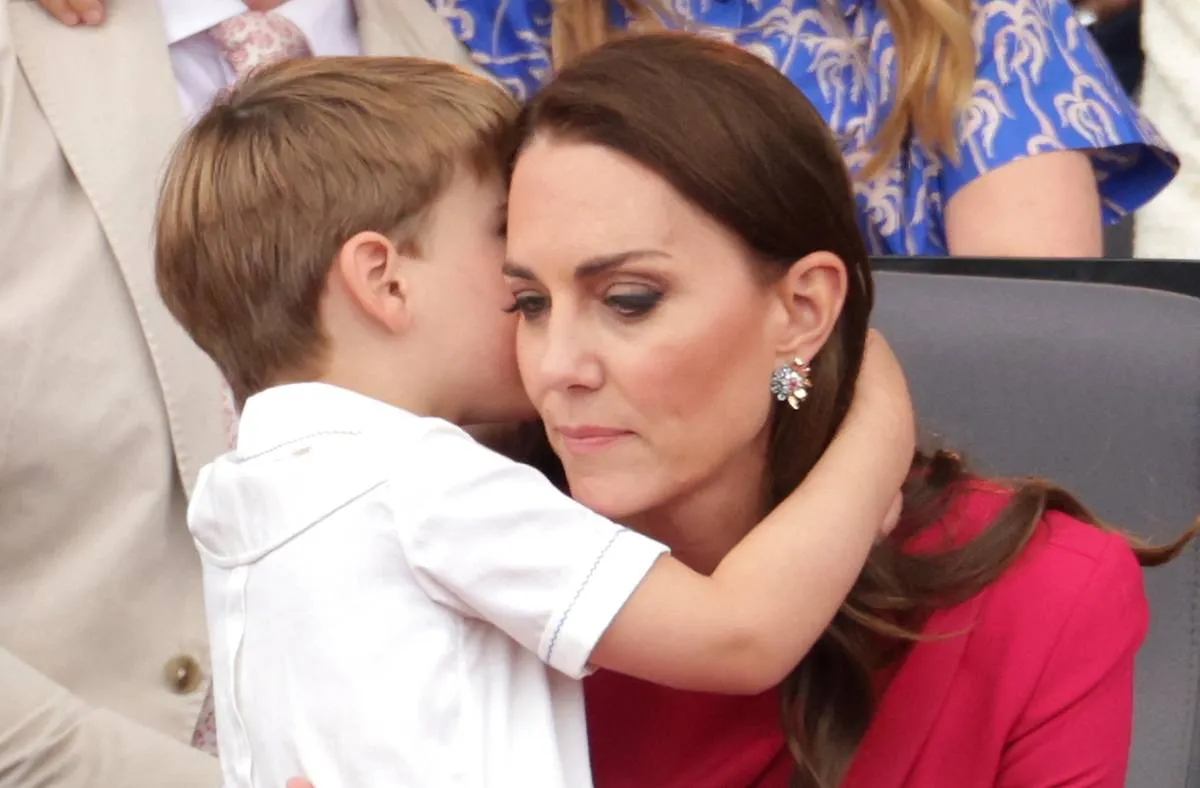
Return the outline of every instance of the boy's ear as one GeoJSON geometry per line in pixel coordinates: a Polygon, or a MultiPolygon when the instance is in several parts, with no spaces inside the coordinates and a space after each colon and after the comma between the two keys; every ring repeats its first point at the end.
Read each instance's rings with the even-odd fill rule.
{"type": "Polygon", "coordinates": [[[332,267],[332,274],[338,278],[346,293],[368,320],[392,333],[400,332],[408,325],[410,318],[404,274],[409,258],[402,254],[388,238],[376,232],[360,232],[347,241],[340,249],[332,267]]]}

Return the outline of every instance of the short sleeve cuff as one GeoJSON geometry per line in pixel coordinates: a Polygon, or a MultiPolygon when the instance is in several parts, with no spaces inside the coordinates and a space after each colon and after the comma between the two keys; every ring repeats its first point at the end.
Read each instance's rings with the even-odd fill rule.
{"type": "Polygon", "coordinates": [[[668,552],[666,546],[635,531],[623,528],[614,533],[598,553],[593,563],[573,594],[551,619],[551,624],[544,634],[539,652],[543,661],[557,670],[573,678],[582,679],[588,672],[588,661],[595,645],[660,556],[668,552]]]}

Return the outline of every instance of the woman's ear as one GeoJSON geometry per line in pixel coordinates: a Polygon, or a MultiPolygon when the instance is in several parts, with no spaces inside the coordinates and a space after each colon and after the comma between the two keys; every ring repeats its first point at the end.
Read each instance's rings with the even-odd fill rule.
{"type": "Polygon", "coordinates": [[[346,294],[353,309],[366,321],[391,333],[398,333],[406,327],[411,319],[404,275],[409,258],[399,252],[389,239],[377,232],[360,232],[347,241],[337,253],[330,275],[336,279],[337,288],[346,294]]]}
{"type": "Polygon", "coordinates": [[[776,341],[776,351],[779,357],[788,359],[796,357],[811,360],[825,343],[832,332],[842,311],[847,291],[847,268],[840,258],[832,253],[823,251],[810,254],[794,263],[775,286],[780,300],[782,321],[776,341]]]}

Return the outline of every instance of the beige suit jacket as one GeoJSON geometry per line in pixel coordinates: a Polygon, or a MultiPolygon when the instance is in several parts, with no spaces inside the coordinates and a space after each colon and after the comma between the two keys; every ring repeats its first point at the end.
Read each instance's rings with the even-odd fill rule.
{"type": "MultiPolygon", "coordinates": [[[[0,788],[42,786],[123,788],[209,786],[220,782],[214,760],[187,747],[207,683],[208,659],[199,564],[185,521],[186,498],[201,466],[225,448],[221,384],[215,368],[173,321],[156,296],[150,241],[158,175],[184,124],[156,0],[108,0],[108,21],[98,29],[71,29],[54,22],[31,0],[0,1],[0,788]]],[[[423,0],[359,0],[362,48],[369,54],[417,54],[466,64],[466,54],[423,0]]]]}

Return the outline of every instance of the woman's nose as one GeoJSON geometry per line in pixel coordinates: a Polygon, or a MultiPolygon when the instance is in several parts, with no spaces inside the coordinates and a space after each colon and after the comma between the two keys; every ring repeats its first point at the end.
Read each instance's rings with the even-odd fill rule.
{"type": "Polygon", "coordinates": [[[571,315],[561,313],[557,315],[552,315],[545,326],[536,362],[541,387],[550,390],[589,390],[598,388],[603,380],[601,359],[596,351],[596,338],[593,330],[589,329],[585,322],[571,315]]]}

